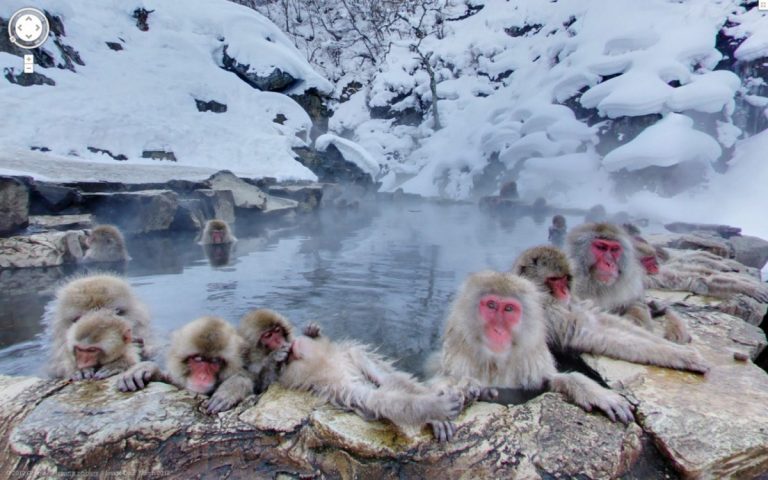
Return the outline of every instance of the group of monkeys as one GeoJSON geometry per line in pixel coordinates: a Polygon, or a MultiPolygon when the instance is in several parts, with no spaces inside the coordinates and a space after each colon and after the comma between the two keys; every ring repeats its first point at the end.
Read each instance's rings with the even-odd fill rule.
{"type": "MultiPolygon", "coordinates": [[[[473,400],[495,400],[503,388],[559,392],[586,411],[599,409],[613,421],[632,422],[632,407],[624,397],[580,373],[558,371],[552,352],[568,350],[704,374],[710,367],[691,342],[685,321],[669,307],[647,306],[644,289],[681,281],[688,288],[695,285],[710,295],[747,294],[761,302],[768,302],[768,286],[730,273],[745,268],[736,262],[697,250],[677,256],[644,240],[637,230],[608,223],[584,223],[567,234],[564,251],[551,245],[530,248],[522,253],[508,272],[485,271],[471,274],[461,286],[447,316],[441,347],[427,362],[428,380],[419,381],[367,346],[351,340],[333,342],[312,322],[298,335],[290,321],[277,312],[263,308],[244,314],[237,329],[219,317],[204,316],[173,332],[163,369],[153,359],[158,356],[150,331],[150,314],[121,277],[102,273],[73,279],[57,291],[52,327],[52,375],[75,381],[117,376],[116,387],[123,392],[134,392],[158,380],[208,397],[202,406],[211,414],[230,409],[253,393],[262,393],[275,381],[288,388],[309,391],[337,406],[369,420],[385,418],[406,432],[428,425],[439,442],[450,440],[457,431],[453,421],[473,400]],[[663,334],[654,333],[655,317],[664,317],[663,334]]],[[[88,245],[100,259],[111,256],[98,250],[105,249],[123,260],[127,258],[123,237],[114,226],[95,226],[88,245]]],[[[211,219],[202,232],[201,243],[217,244],[235,241],[226,222],[211,219]]]]}

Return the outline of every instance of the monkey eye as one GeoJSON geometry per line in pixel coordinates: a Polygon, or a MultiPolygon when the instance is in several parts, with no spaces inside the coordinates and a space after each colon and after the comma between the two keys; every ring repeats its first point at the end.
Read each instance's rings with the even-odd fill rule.
{"type": "Polygon", "coordinates": [[[188,358],[191,360],[195,362],[203,362],[206,360],[203,356],[199,355],[195,355],[188,358]]]}
{"type": "Polygon", "coordinates": [[[126,312],[125,309],[119,308],[115,310],[116,315],[121,316],[125,315],[126,312]]]}
{"type": "Polygon", "coordinates": [[[510,312],[514,311],[514,307],[511,305],[506,305],[504,309],[505,312],[510,312]]]}
{"type": "Polygon", "coordinates": [[[495,301],[491,300],[486,303],[487,307],[493,310],[497,309],[497,306],[495,301]]]}
{"type": "Polygon", "coordinates": [[[72,319],[72,323],[76,323],[81,317],[82,316],[77,316],[72,319]]]}

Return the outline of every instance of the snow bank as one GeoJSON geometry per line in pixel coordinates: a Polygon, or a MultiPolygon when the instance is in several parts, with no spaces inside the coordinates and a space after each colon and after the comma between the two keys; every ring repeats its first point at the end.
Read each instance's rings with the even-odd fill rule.
{"type": "MultiPolygon", "coordinates": [[[[228,53],[262,74],[276,67],[304,81],[296,88],[332,89],[331,85],[313,70],[276,26],[253,10],[222,0],[190,0],[182,3],[153,0],[127,4],[118,0],[80,0],[66,3],[53,0],[40,0],[34,5],[62,18],[67,35],[60,40],[78,51],[86,66],[75,65],[77,72],[37,66],[36,71],[55,80],[56,86],[21,87],[0,79],[0,109],[24,113],[0,119],[0,149],[46,147],[53,153],[87,161],[116,162],[105,154],[88,150],[88,146],[127,157],[129,164],[155,164],[159,161],[141,157],[144,151],[174,152],[179,166],[228,169],[240,175],[256,177],[270,176],[282,179],[316,179],[313,173],[296,161],[291,147],[304,143],[295,135],[305,136],[312,124],[304,110],[286,95],[257,91],[218,65],[224,44],[228,45],[228,53]],[[153,11],[149,17],[149,31],[139,31],[131,13],[139,6],[153,11]],[[199,112],[195,100],[220,102],[228,107],[225,113],[199,112]],[[124,50],[112,51],[104,42],[118,42],[124,50]],[[272,122],[279,113],[288,118],[282,125],[272,122]]],[[[20,72],[23,59],[0,52],[0,67],[20,72]]],[[[0,15],[7,19],[14,10],[28,5],[20,0],[8,0],[0,4],[0,15]]],[[[52,37],[42,47],[61,59],[52,37]]]]}
{"type": "Polygon", "coordinates": [[[701,164],[702,168],[709,169],[710,163],[718,159],[722,151],[720,145],[712,137],[693,128],[693,120],[684,115],[671,113],[653,125],[647,128],[634,139],[628,143],[617,148],[605,156],[602,163],[609,172],[625,169],[631,171],[653,166],[666,167],[685,162],[696,162],[701,164]]]}

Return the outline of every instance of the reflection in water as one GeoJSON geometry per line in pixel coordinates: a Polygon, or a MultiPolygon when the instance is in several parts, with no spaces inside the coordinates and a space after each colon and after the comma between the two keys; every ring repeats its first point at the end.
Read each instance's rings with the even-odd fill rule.
{"type": "MultiPolygon", "coordinates": [[[[455,290],[468,273],[488,268],[506,270],[520,251],[535,244],[547,243],[547,224],[534,222],[530,217],[507,223],[485,215],[472,205],[390,204],[375,209],[362,206],[356,211],[331,209],[300,218],[297,226],[268,230],[237,224],[239,240],[234,251],[229,252],[228,266],[212,268],[207,254],[195,242],[194,235],[155,236],[127,242],[133,260],[126,265],[124,274],[151,311],[161,343],[167,342],[170,331],[200,316],[214,313],[236,324],[247,310],[265,307],[280,311],[300,327],[311,321],[319,322],[324,332],[333,338],[354,338],[380,347],[379,352],[397,359],[402,368],[419,374],[423,360],[439,341],[440,328],[455,290]]],[[[0,373],[37,374],[45,356],[41,339],[43,313],[58,281],[73,271],[36,269],[0,272],[0,312],[3,328],[0,337],[0,373]]]]}
{"type": "Polygon", "coordinates": [[[209,244],[203,245],[204,251],[210,265],[214,267],[220,267],[228,265],[230,261],[230,256],[232,252],[234,245],[233,243],[225,243],[223,244],[209,244]]]}

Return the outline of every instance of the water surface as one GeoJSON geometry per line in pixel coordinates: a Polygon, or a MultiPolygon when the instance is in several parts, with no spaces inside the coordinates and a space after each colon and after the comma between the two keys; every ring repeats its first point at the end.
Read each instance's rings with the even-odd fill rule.
{"type": "MultiPolygon", "coordinates": [[[[326,334],[336,339],[351,338],[378,346],[380,352],[398,360],[399,367],[418,374],[425,358],[439,343],[442,323],[455,291],[468,273],[484,269],[508,269],[519,252],[530,246],[546,242],[547,219],[487,217],[475,205],[403,204],[366,205],[355,211],[324,210],[314,215],[299,216],[294,226],[259,228],[239,222],[235,227],[239,239],[226,266],[212,267],[202,247],[196,244],[193,235],[169,236],[129,240],[128,246],[133,258],[123,272],[152,313],[155,331],[164,343],[172,330],[202,315],[216,314],[235,324],[250,309],[268,307],[281,312],[299,326],[316,320],[326,334]]],[[[40,374],[46,355],[44,318],[57,285],[69,275],[84,271],[81,266],[67,268],[0,271],[0,374],[40,374]]]]}

